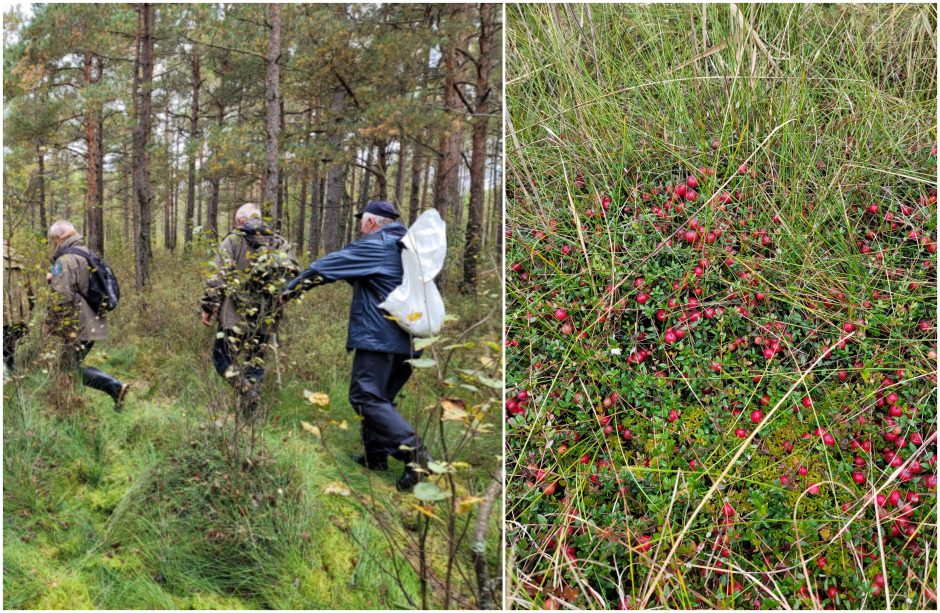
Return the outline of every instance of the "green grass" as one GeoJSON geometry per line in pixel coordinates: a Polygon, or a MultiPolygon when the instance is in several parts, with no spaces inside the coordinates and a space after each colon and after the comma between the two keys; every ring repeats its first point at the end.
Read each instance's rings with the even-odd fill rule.
{"type": "MultiPolygon", "coordinates": [[[[125,298],[111,318],[111,339],[98,343],[86,361],[133,384],[125,411],[114,413],[109,399],[91,390],[81,391],[73,402],[57,410],[50,403],[49,349],[34,332],[18,354],[25,367],[4,384],[4,604],[5,608],[208,609],[384,609],[411,608],[420,602],[420,582],[410,544],[416,540],[413,495],[397,493],[393,483],[403,467],[395,461],[390,472],[367,474],[347,456],[359,449],[358,425],[346,399],[351,356],[344,351],[350,289],[341,284],[320,288],[292,306],[281,330],[278,388],[274,355],[269,355],[264,397],[271,410],[262,455],[252,469],[235,470],[223,454],[224,445],[213,418],[227,414],[233,394],[211,367],[210,352],[215,332],[199,324],[197,299],[201,293],[202,263],[159,253],[153,270],[162,272],[142,296],[130,290],[128,260],[116,252],[107,254],[125,283],[125,298]],[[304,390],[327,393],[332,401],[328,411],[318,411],[304,399],[304,390]],[[322,424],[323,441],[303,432],[301,421],[322,424]],[[343,482],[351,489],[348,496],[326,493],[329,485],[343,482]]],[[[496,430],[479,435],[461,459],[469,463],[460,481],[464,492],[479,495],[498,468],[499,437],[496,430]]],[[[429,371],[418,371],[406,387],[401,410],[423,430],[432,422],[426,407],[443,393],[479,403],[467,390],[443,388],[429,371]]],[[[459,318],[444,329],[448,335],[457,334],[481,317],[480,302],[447,293],[448,310],[459,318]]],[[[439,541],[431,541],[429,577],[432,603],[442,602],[443,559],[439,541]]],[[[490,519],[487,535],[489,570],[499,573],[499,508],[490,519]]],[[[493,350],[480,345],[455,357],[455,366],[473,368],[493,350]]],[[[453,588],[452,603],[473,603],[474,581],[457,581],[453,588]]],[[[498,340],[497,321],[490,321],[471,333],[472,340],[498,340]]],[[[460,430],[449,424],[444,435],[456,441],[460,430]]],[[[458,558],[470,560],[469,544],[464,541],[458,558]]],[[[493,288],[484,288],[483,300],[495,300],[493,288]]]]}
{"type": "MultiPolygon", "coordinates": [[[[883,409],[874,407],[881,378],[905,370],[893,388],[914,409],[899,421],[906,432],[933,433],[936,416],[936,256],[905,236],[913,228],[936,244],[936,10],[930,5],[651,5],[520,5],[507,8],[507,265],[507,338],[507,392],[528,392],[522,414],[507,419],[507,479],[510,600],[514,606],[754,608],[811,606],[798,590],[808,583],[823,603],[841,608],[928,607],[935,605],[936,497],[919,478],[901,486],[881,458],[883,409]],[[847,545],[879,540],[872,510],[854,515],[867,490],[852,483],[853,437],[874,439],[876,454],[866,459],[867,487],[917,491],[918,553],[891,540],[863,566],[847,545]],[[663,325],[653,315],[673,298],[685,305],[691,293],[683,285],[703,288],[702,303],[727,309],[674,345],[664,345],[664,326],[677,326],[675,306],[663,325]],[[767,362],[753,341],[778,320],[793,334],[782,354],[767,362]],[[697,175],[699,199],[659,216],[664,190],[697,175]],[[853,341],[816,362],[847,320],[860,322],[853,341]],[[713,246],[682,240],[693,218],[707,231],[724,230],[713,246]],[[839,435],[839,444],[825,448],[801,436],[819,426],[839,435]],[[606,413],[613,425],[632,429],[632,441],[602,433],[597,420],[606,413]],[[863,212],[872,202],[895,215],[897,230],[863,212]],[[876,594],[869,585],[886,559],[889,592],[876,594]],[[770,397],[760,429],[747,419],[764,392],[770,397]],[[739,316],[740,297],[759,291],[769,297],[739,316]],[[728,530],[717,520],[724,500],[739,512],[728,530]],[[725,534],[732,539],[727,558],[712,553],[715,540],[725,534]],[[807,485],[826,481],[826,496],[799,497],[807,485]],[[806,394],[815,404],[796,417],[789,408],[806,394]],[[559,306],[571,314],[569,334],[552,315],[559,306]],[[726,190],[736,197],[724,210],[711,199],[726,190]],[[636,303],[638,276],[651,298],[643,305],[636,303]],[[639,348],[651,354],[637,365],[625,359],[639,348]],[[703,256],[710,260],[700,280],[691,273],[703,256]],[[607,409],[600,402],[614,391],[623,399],[607,409]],[[753,240],[760,230],[773,239],[768,249],[753,240]],[[833,603],[823,591],[833,584],[842,591],[833,603]],[[738,581],[745,588],[732,597],[723,588],[738,581]],[[649,552],[638,548],[640,535],[652,538],[649,552]],[[603,195],[611,197],[609,213],[599,214],[603,195]],[[844,526],[850,536],[820,537],[844,526]],[[820,554],[829,560],[825,572],[814,567],[820,554]],[[921,319],[931,324],[929,334],[914,329],[921,319]],[[794,477],[799,463],[809,466],[807,476],[794,477]],[[809,582],[800,567],[803,559],[811,565],[809,582]],[[739,336],[747,341],[741,349],[728,347],[739,336]],[[836,381],[840,369],[851,374],[847,383],[836,381]],[[733,433],[743,427],[748,445],[733,433]]],[[[935,442],[922,450],[903,449],[905,459],[937,457],[935,442]]]]}

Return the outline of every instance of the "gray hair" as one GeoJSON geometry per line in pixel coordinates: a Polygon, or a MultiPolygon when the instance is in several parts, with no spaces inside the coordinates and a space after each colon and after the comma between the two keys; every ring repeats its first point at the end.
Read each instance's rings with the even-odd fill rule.
{"type": "Polygon", "coordinates": [[[50,227],[48,231],[48,237],[50,241],[54,241],[71,234],[78,234],[73,224],[67,220],[62,219],[54,222],[50,227]]]}
{"type": "Polygon", "coordinates": [[[240,225],[239,222],[244,222],[253,217],[261,217],[261,210],[258,204],[249,202],[242,205],[236,212],[235,219],[236,225],[240,225]]]}
{"type": "Polygon", "coordinates": [[[390,218],[378,215],[372,213],[366,212],[363,215],[363,220],[370,219],[379,227],[382,227],[391,223],[396,220],[390,218]]]}

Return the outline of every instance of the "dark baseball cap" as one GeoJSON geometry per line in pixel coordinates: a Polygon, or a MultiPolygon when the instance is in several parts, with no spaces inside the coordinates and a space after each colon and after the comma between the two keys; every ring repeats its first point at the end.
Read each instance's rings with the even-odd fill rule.
{"type": "Polygon", "coordinates": [[[363,210],[355,214],[355,217],[360,218],[362,217],[364,213],[370,213],[375,215],[392,219],[399,219],[399,213],[394,205],[390,202],[382,200],[372,200],[374,201],[369,201],[363,210]]]}

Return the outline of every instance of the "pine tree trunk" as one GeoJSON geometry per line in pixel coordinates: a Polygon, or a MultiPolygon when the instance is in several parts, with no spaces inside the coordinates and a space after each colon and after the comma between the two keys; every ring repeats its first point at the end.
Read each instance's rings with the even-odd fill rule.
{"type": "Polygon", "coordinates": [[[123,179],[122,183],[123,199],[123,238],[125,247],[130,244],[131,238],[130,222],[131,212],[131,197],[130,174],[127,162],[128,157],[126,150],[123,155],[123,167],[121,172],[123,179]]]}
{"type": "Polygon", "coordinates": [[[422,172],[422,156],[419,155],[419,145],[416,141],[412,149],[411,172],[411,181],[409,197],[409,212],[408,221],[409,225],[414,223],[418,215],[420,203],[421,178],[422,172]]]}
{"type": "Polygon", "coordinates": [[[403,139],[399,139],[399,145],[395,185],[395,204],[401,211],[404,185],[405,167],[407,159],[407,151],[403,139]]]}
{"type": "Polygon", "coordinates": [[[307,157],[307,149],[309,142],[311,115],[309,108],[305,114],[304,123],[304,135],[303,139],[304,155],[303,162],[301,166],[300,188],[297,230],[295,243],[299,252],[302,252],[305,247],[306,215],[308,186],[310,166],[309,160],[307,157]]]}
{"type": "Polygon", "coordinates": [[[190,152],[188,157],[187,198],[184,229],[184,243],[188,245],[193,240],[193,221],[195,204],[196,178],[196,149],[195,145],[199,140],[198,124],[199,94],[201,83],[200,70],[201,72],[200,59],[198,47],[193,45],[191,66],[192,76],[192,93],[190,111],[190,152]]]}
{"type": "Polygon", "coordinates": [[[48,229],[48,223],[46,211],[45,167],[45,155],[41,145],[37,145],[38,175],[38,190],[39,194],[38,205],[39,222],[40,228],[44,231],[48,229]]]}
{"type": "Polygon", "coordinates": [[[308,235],[308,250],[310,259],[316,259],[318,255],[320,243],[320,223],[322,208],[322,192],[323,182],[320,176],[319,164],[319,160],[314,160],[311,175],[311,195],[310,202],[311,210],[308,235]]]}
{"type": "Polygon", "coordinates": [[[464,276],[459,290],[466,294],[475,293],[477,285],[477,273],[478,261],[481,251],[481,238],[484,210],[484,195],[486,148],[486,141],[488,124],[489,72],[492,37],[492,18],[495,5],[487,3],[480,3],[479,58],[477,64],[477,73],[472,141],[472,151],[470,177],[470,201],[464,253],[464,276]]]}
{"type": "MultiPolygon", "coordinates": [[[[218,227],[218,218],[220,191],[220,184],[221,178],[214,172],[209,181],[210,185],[210,196],[206,210],[206,231],[211,238],[216,238],[219,236],[218,227]]],[[[217,107],[218,112],[217,117],[217,122],[220,127],[224,124],[225,108],[223,104],[219,103],[217,107]]]]}
{"type": "Polygon", "coordinates": [[[370,169],[372,162],[372,147],[368,145],[366,157],[364,164],[363,175],[358,196],[353,201],[353,208],[361,210],[370,198],[370,187],[372,175],[370,169]]]}
{"type": "Polygon", "coordinates": [[[387,177],[388,163],[388,157],[387,152],[388,142],[383,140],[377,145],[378,161],[378,167],[379,173],[376,178],[377,178],[380,199],[384,200],[388,199],[387,177]]]}
{"type": "Polygon", "coordinates": [[[171,188],[175,166],[172,156],[171,149],[171,139],[169,125],[170,114],[171,112],[169,106],[167,106],[164,119],[165,156],[169,167],[166,171],[164,181],[163,231],[164,249],[171,250],[171,244],[170,231],[172,195],[171,188]]]}
{"type": "Polygon", "coordinates": [[[151,234],[151,213],[152,197],[147,156],[147,148],[151,130],[152,112],[153,48],[153,5],[144,3],[137,5],[138,17],[137,46],[138,51],[135,61],[135,95],[139,94],[137,109],[138,120],[133,139],[133,169],[135,209],[138,213],[139,225],[135,247],[135,279],[137,290],[141,291],[149,281],[150,263],[152,257],[151,234]]]}
{"type": "MultiPolygon", "coordinates": [[[[102,212],[98,205],[98,175],[101,171],[99,164],[100,158],[98,153],[99,145],[98,139],[99,133],[97,124],[99,116],[96,102],[89,97],[85,110],[86,161],[87,165],[86,178],[86,218],[89,222],[85,230],[86,245],[98,254],[103,254],[104,245],[102,212]]],[[[83,72],[85,88],[97,82],[101,76],[100,71],[96,77],[94,73],[95,57],[92,53],[85,53],[83,59],[83,72]]]]}
{"type": "MultiPolygon", "coordinates": [[[[98,119],[96,123],[98,145],[97,150],[98,161],[97,166],[97,182],[96,197],[97,205],[96,209],[98,217],[97,224],[101,231],[101,250],[99,253],[103,255],[106,229],[104,223],[104,202],[105,198],[104,181],[104,149],[105,151],[103,126],[104,120],[103,113],[103,109],[99,104],[98,111],[98,119]]],[[[98,80],[102,79],[103,71],[103,60],[97,57],[98,71],[98,80]]]]}
{"type": "Polygon", "coordinates": [[[324,250],[328,253],[338,250],[342,245],[343,236],[342,231],[342,217],[344,206],[344,186],[346,165],[335,158],[341,156],[340,144],[342,140],[342,121],[341,114],[344,110],[347,94],[345,88],[339,88],[334,92],[331,104],[332,121],[334,125],[330,131],[330,140],[334,150],[334,158],[330,163],[326,173],[326,184],[323,217],[323,242],[324,250]]]}
{"type": "MultiPolygon", "coordinates": [[[[447,119],[445,128],[440,135],[439,148],[441,152],[435,174],[434,205],[446,223],[450,207],[457,203],[459,186],[459,168],[461,161],[460,151],[462,122],[459,110],[456,88],[457,76],[457,53],[458,37],[453,33],[442,61],[444,70],[444,80],[443,103],[447,119]]],[[[461,7],[453,4],[450,13],[450,19],[456,19],[461,7]]]]}
{"type": "MultiPolygon", "coordinates": [[[[278,182],[278,139],[280,128],[279,66],[281,26],[280,13],[280,4],[273,3],[269,5],[270,34],[267,59],[266,94],[266,128],[267,138],[265,159],[266,165],[264,186],[262,194],[262,207],[266,217],[271,214],[271,208],[277,196],[278,182]]],[[[279,216],[275,221],[275,226],[279,226],[280,221],[279,216]]]]}

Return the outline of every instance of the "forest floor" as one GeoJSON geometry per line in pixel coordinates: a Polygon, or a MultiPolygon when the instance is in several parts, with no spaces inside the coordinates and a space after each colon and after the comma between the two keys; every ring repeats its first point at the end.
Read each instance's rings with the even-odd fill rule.
{"type": "Polygon", "coordinates": [[[507,252],[507,598],[517,608],[755,608],[936,608],[937,157],[936,8],[928,5],[629,5],[512,5],[507,8],[507,252]]]}
{"type": "MultiPolygon", "coordinates": [[[[111,338],[96,345],[86,362],[133,384],[124,412],[114,413],[111,400],[91,389],[55,406],[54,380],[43,365],[50,349],[33,334],[19,355],[24,367],[4,383],[4,607],[45,609],[258,608],[410,609],[422,604],[417,542],[422,517],[414,495],[397,493],[394,483],[403,466],[392,460],[389,473],[365,473],[348,455],[360,449],[357,420],[346,399],[351,356],[344,350],[350,291],[343,283],[317,289],[290,307],[281,331],[279,357],[270,354],[263,395],[270,412],[262,450],[250,468],[234,468],[225,455],[232,392],[211,367],[210,350],[216,332],[199,324],[198,302],[205,268],[201,259],[160,255],[155,259],[153,284],[141,297],[125,286],[125,299],[111,318],[111,338]],[[317,408],[305,399],[305,391],[320,392],[332,399],[328,408],[317,408]]],[[[480,496],[501,465],[499,416],[486,411],[489,404],[465,389],[443,389],[432,369],[418,369],[404,391],[400,410],[424,433],[430,424],[428,406],[435,406],[442,391],[482,407],[482,419],[492,424],[463,447],[459,460],[468,463],[459,486],[469,495],[480,496]]],[[[478,298],[445,295],[449,313],[457,318],[443,332],[454,336],[484,317],[499,300],[498,278],[490,273],[478,298]]],[[[469,335],[475,346],[454,358],[451,368],[478,369],[484,357],[498,373],[499,310],[469,335]]],[[[476,591],[467,538],[462,539],[450,596],[452,604],[473,606],[476,591]]],[[[443,603],[445,563],[440,543],[428,540],[427,603],[443,603]]],[[[492,575],[499,575],[501,509],[497,501],[487,529],[487,561],[492,575]]],[[[122,279],[130,279],[130,266],[115,248],[107,256],[122,279]]],[[[460,430],[448,424],[447,440],[462,437],[460,430]]]]}

